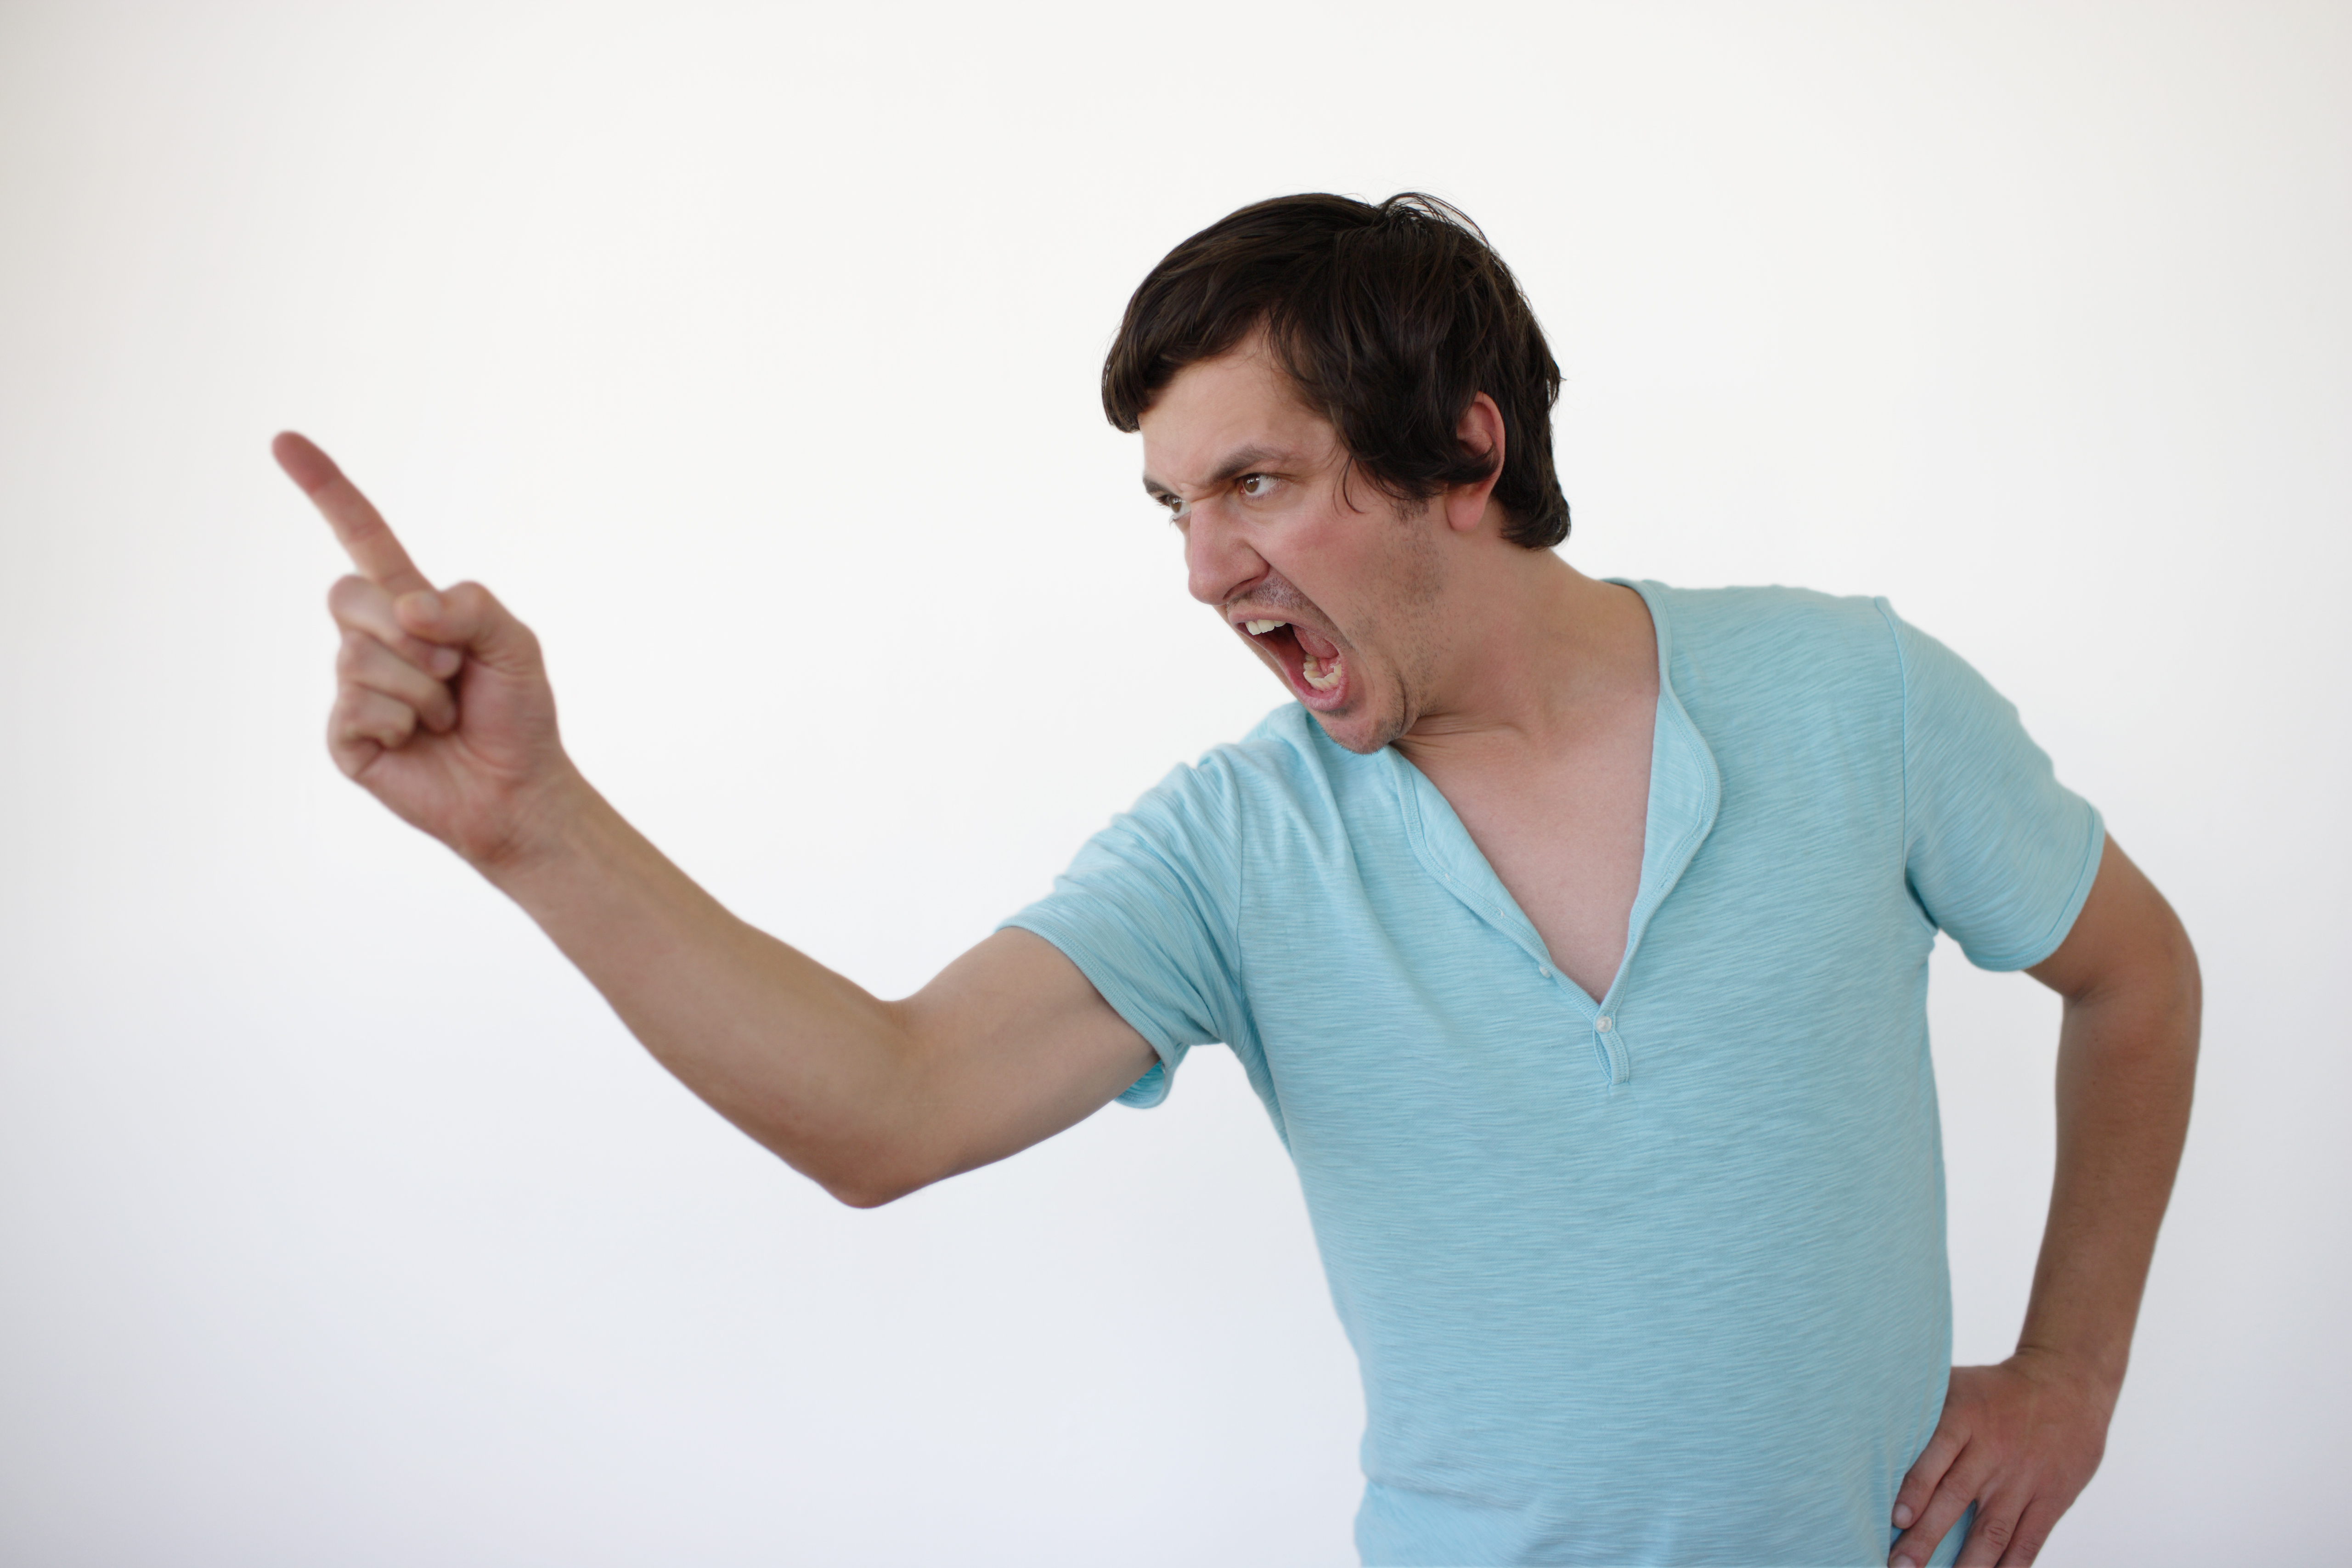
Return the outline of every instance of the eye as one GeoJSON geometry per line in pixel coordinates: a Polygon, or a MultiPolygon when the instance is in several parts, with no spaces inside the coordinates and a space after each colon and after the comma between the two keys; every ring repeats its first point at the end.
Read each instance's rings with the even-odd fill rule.
{"type": "Polygon", "coordinates": [[[1245,498],[1254,500],[1264,499],[1270,495],[1277,481],[1273,476],[1260,473],[1253,473],[1242,477],[1237,482],[1237,489],[1245,498]]]}
{"type": "Polygon", "coordinates": [[[1158,498],[1166,509],[1171,521],[1181,524],[1188,521],[1193,502],[1168,493],[1158,498]]]}

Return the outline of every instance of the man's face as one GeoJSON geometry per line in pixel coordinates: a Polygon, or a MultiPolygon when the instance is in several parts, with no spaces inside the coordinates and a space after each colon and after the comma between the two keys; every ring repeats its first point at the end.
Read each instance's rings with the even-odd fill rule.
{"type": "Polygon", "coordinates": [[[1374,752],[1410,730],[1427,701],[1444,631],[1437,605],[1442,578],[1435,503],[1402,508],[1359,474],[1342,490],[1348,458],[1332,425],[1301,403],[1287,378],[1255,339],[1234,353],[1181,371],[1141,418],[1147,490],[1171,508],[1184,536],[1190,593],[1218,612],[1342,747],[1360,752],[1374,752]]]}

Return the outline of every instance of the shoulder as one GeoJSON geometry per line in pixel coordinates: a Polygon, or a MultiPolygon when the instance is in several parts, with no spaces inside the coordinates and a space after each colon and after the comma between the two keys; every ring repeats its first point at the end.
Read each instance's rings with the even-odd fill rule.
{"type": "Polygon", "coordinates": [[[1645,581],[1636,585],[1655,615],[1664,612],[1675,650],[1711,654],[1728,651],[1750,657],[1814,658],[1830,651],[1890,658],[1895,656],[1889,612],[1884,598],[1833,595],[1805,588],[1776,585],[1686,589],[1645,581]]]}
{"type": "Polygon", "coordinates": [[[1213,747],[1189,768],[1177,771],[1204,776],[1241,795],[1329,795],[1337,779],[1358,771],[1366,761],[1332,743],[1305,709],[1293,701],[1272,710],[1239,741],[1213,747]]]}
{"type": "Polygon", "coordinates": [[[1682,589],[1647,582],[1637,584],[1657,622],[1670,680],[1685,704],[1801,710],[1869,708],[1889,699],[1900,700],[1903,658],[1894,619],[1883,598],[1836,595],[1781,585],[1682,589]]]}
{"type": "Polygon", "coordinates": [[[1361,757],[1333,743],[1302,706],[1290,702],[1272,711],[1239,741],[1213,746],[1192,763],[1178,765],[1137,804],[1138,816],[1178,816],[1235,838],[1306,834],[1316,838],[1346,831],[1345,824],[1367,803],[1393,799],[1393,762],[1383,753],[1361,757]]]}
{"type": "Polygon", "coordinates": [[[1283,797],[1306,790],[1313,794],[1325,768],[1317,744],[1320,732],[1297,705],[1290,704],[1269,714],[1239,741],[1214,745],[1192,763],[1178,764],[1137,803],[1137,813],[1176,811],[1231,817],[1246,801],[1283,797]]]}

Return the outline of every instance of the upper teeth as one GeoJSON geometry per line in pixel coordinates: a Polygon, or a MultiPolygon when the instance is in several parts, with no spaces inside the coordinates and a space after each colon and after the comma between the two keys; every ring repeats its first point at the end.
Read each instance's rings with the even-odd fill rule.
{"type": "Polygon", "coordinates": [[[1270,619],[1252,619],[1244,623],[1245,629],[1252,635],[1262,635],[1287,624],[1284,621],[1270,619]]]}

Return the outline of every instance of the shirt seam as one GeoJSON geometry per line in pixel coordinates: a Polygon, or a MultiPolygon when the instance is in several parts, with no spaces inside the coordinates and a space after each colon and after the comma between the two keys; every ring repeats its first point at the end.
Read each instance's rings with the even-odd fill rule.
{"type": "MultiPolygon", "coordinates": [[[[1244,816],[1244,805],[1237,777],[1228,769],[1226,783],[1231,795],[1233,821],[1233,847],[1235,864],[1234,897],[1230,931],[1234,969],[1235,1003],[1247,1018],[1237,1017],[1230,1021],[1234,1026],[1245,1024],[1254,1037],[1255,1033],[1254,1012],[1249,1004],[1249,979],[1247,949],[1243,940],[1242,926],[1246,898],[1248,858],[1244,816]]],[[[1229,1049],[1233,1048],[1233,1041],[1226,1041],[1229,1049]]]]}
{"type": "Polygon", "coordinates": [[[1911,690],[1906,653],[1890,602],[1883,595],[1873,598],[1874,606],[1878,610],[1891,637],[1897,667],[1899,733],[1900,816],[1902,862],[1906,883],[1911,847],[1910,825],[1911,789],[1909,773],[1910,747],[1911,690]]]}

